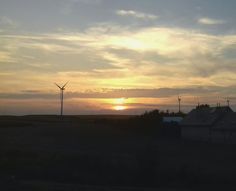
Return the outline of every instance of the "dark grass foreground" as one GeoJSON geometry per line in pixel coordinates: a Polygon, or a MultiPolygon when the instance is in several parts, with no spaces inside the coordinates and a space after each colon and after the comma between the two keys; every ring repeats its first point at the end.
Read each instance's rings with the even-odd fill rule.
{"type": "Polygon", "coordinates": [[[153,136],[148,128],[144,131],[139,128],[135,128],[137,122],[127,122],[131,119],[126,116],[84,116],[80,117],[68,116],[61,118],[57,116],[38,116],[8,117],[1,117],[0,140],[1,138],[0,163],[0,175],[2,187],[13,188],[12,189],[21,187],[25,189],[29,185],[38,188],[38,186],[46,183],[55,184],[70,184],[102,186],[128,186],[143,187],[148,185],[153,186],[157,185],[158,152],[157,148],[153,143],[153,136]]]}
{"type": "Polygon", "coordinates": [[[206,143],[185,142],[180,139],[180,128],[176,126],[165,128],[161,122],[161,117],[146,115],[140,117],[124,116],[66,116],[62,118],[55,116],[28,116],[18,117],[4,116],[0,117],[1,126],[0,131],[0,190],[56,190],[60,191],[69,190],[187,190],[208,190],[213,188],[216,190],[221,190],[226,188],[234,190],[236,179],[236,147],[233,145],[214,145],[206,143]]]}

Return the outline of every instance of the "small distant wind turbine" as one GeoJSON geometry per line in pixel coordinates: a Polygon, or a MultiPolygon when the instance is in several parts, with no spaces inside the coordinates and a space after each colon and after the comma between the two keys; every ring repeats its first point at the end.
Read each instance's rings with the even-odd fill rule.
{"type": "Polygon", "coordinates": [[[60,113],[62,117],[63,113],[63,93],[65,89],[65,85],[66,86],[68,82],[66,82],[62,87],[60,86],[56,83],[55,84],[60,90],[60,95],[61,109],[61,113],[60,113]]]}
{"type": "Polygon", "coordinates": [[[178,96],[179,109],[179,114],[181,110],[180,109],[181,102],[181,98],[182,97],[178,96]]]}
{"type": "Polygon", "coordinates": [[[228,97],[227,100],[227,106],[230,107],[230,101],[228,97]]]}
{"type": "Polygon", "coordinates": [[[199,96],[198,98],[197,96],[198,108],[200,105],[199,96]]]}

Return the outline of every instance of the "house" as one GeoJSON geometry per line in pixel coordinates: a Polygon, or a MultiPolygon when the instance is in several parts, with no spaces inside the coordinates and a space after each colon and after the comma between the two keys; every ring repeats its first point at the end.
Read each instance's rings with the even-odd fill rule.
{"type": "Polygon", "coordinates": [[[181,123],[181,134],[182,138],[187,139],[203,141],[216,142],[221,142],[236,143],[236,113],[232,111],[232,110],[229,106],[223,107],[210,107],[206,105],[207,106],[201,106],[194,109],[185,117],[181,123]]]}

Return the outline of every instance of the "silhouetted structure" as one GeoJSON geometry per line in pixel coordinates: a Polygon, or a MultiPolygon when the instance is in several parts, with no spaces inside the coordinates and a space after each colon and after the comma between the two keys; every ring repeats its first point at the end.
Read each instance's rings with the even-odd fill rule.
{"type": "Polygon", "coordinates": [[[227,99],[227,106],[230,107],[230,101],[231,100],[227,99]]]}
{"type": "Polygon", "coordinates": [[[179,108],[179,113],[181,113],[181,98],[182,97],[178,96],[178,102],[179,106],[178,104],[179,108]]]}
{"type": "Polygon", "coordinates": [[[217,106],[219,107],[209,107],[209,105],[201,105],[191,111],[184,119],[181,123],[181,134],[182,138],[196,140],[216,142],[223,142],[236,143],[236,114],[231,108],[227,106],[223,107],[217,106]]]}
{"type": "Polygon", "coordinates": [[[66,83],[62,86],[62,87],[55,83],[55,84],[60,90],[60,98],[61,106],[61,110],[60,114],[62,117],[63,113],[63,102],[64,96],[63,98],[63,93],[65,89],[65,85],[66,86],[68,82],[66,83]]]}

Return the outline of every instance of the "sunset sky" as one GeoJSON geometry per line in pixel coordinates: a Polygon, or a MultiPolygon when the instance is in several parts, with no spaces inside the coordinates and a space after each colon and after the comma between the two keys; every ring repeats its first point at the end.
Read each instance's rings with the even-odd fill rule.
{"type": "Polygon", "coordinates": [[[139,114],[146,110],[155,109],[177,111],[177,99],[179,94],[182,99],[182,110],[186,112],[196,106],[198,102],[215,106],[217,101],[226,106],[226,99],[230,99],[230,104],[235,111],[236,108],[236,0],[93,0],[0,0],[0,77],[1,81],[0,98],[0,115],[49,114],[59,114],[59,89],[55,86],[54,82],[62,85],[68,81],[65,92],[65,114],[139,114]]]}

